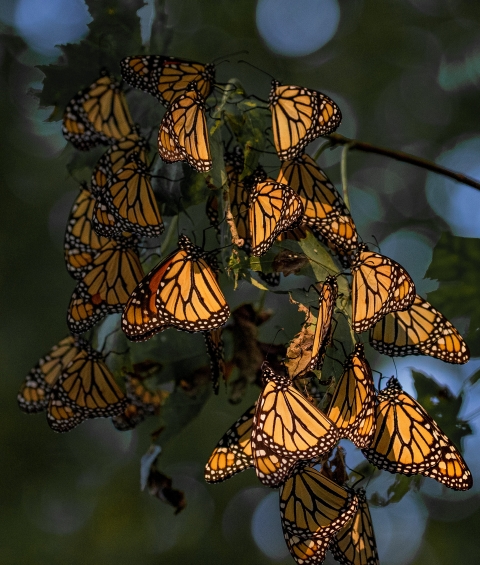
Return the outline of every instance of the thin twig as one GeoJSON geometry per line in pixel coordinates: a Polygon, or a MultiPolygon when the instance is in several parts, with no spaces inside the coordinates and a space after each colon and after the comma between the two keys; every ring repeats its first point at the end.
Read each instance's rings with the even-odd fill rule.
{"type": "Polygon", "coordinates": [[[347,143],[343,146],[342,150],[341,163],[341,175],[343,198],[344,202],[347,208],[350,210],[349,198],[348,191],[347,168],[347,155],[349,148],[350,150],[351,145],[347,143]]]}
{"type": "Polygon", "coordinates": [[[382,155],[426,169],[435,173],[443,175],[476,189],[480,191],[480,182],[477,181],[461,173],[456,172],[441,166],[429,160],[418,157],[404,152],[373,145],[372,144],[348,138],[336,133],[332,133],[328,137],[331,141],[333,145],[349,145],[349,149],[356,149],[364,152],[382,155]]]}
{"type": "Polygon", "coordinates": [[[243,247],[244,243],[244,239],[240,238],[236,227],[233,215],[232,216],[230,201],[229,190],[228,188],[223,191],[224,208],[225,214],[225,219],[229,227],[231,234],[233,244],[239,247],[243,247]]]}

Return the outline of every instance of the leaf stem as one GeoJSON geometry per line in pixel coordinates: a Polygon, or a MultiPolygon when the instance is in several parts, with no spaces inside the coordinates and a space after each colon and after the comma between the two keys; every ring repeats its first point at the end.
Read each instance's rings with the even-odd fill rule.
{"type": "Polygon", "coordinates": [[[460,173],[451,170],[441,166],[429,160],[425,159],[400,151],[390,149],[353,139],[348,138],[337,133],[333,133],[328,136],[332,145],[348,145],[350,149],[355,149],[360,151],[382,155],[399,161],[408,163],[445,176],[476,189],[480,191],[480,183],[472,178],[460,173]]]}

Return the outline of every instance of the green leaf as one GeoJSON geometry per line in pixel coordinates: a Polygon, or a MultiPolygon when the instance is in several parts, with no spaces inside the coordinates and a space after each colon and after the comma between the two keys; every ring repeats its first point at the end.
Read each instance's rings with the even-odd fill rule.
{"type": "Polygon", "coordinates": [[[417,395],[417,400],[425,409],[457,447],[461,447],[461,441],[463,437],[472,433],[469,424],[458,417],[463,403],[463,392],[457,397],[445,386],[440,385],[431,377],[417,371],[412,371],[412,375],[417,395]]]}
{"type": "Polygon", "coordinates": [[[411,490],[418,490],[422,479],[421,476],[408,477],[401,474],[396,474],[394,482],[387,488],[385,495],[380,494],[379,492],[374,492],[369,499],[370,504],[374,506],[384,507],[392,503],[400,502],[404,496],[411,490]]]}
{"type": "Polygon", "coordinates": [[[142,54],[145,50],[141,41],[140,20],[136,12],[144,5],[144,0],[85,0],[93,20],[88,24],[89,30],[88,36],[77,44],[69,44],[60,46],[63,64],[42,65],[38,67],[45,75],[43,82],[43,90],[38,95],[41,107],[55,106],[49,121],[61,120],[66,105],[79,90],[87,87],[97,79],[102,68],[107,68],[109,72],[120,78],[120,60],[128,55],[142,54]]]}
{"type": "Polygon", "coordinates": [[[470,319],[469,331],[465,337],[471,351],[472,356],[480,356],[480,302],[478,298],[478,272],[480,268],[480,239],[458,237],[446,232],[441,237],[434,250],[432,262],[426,274],[430,278],[437,279],[440,283],[440,287],[428,295],[429,301],[447,317],[452,318],[464,316],[470,319]]]}

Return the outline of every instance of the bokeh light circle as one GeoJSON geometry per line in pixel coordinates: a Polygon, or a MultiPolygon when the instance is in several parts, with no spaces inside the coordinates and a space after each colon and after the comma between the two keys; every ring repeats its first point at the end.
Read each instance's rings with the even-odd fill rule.
{"type": "Polygon", "coordinates": [[[91,19],[83,0],[18,0],[15,11],[14,18],[15,26],[18,32],[35,51],[48,55],[56,55],[59,51],[54,47],[59,44],[64,44],[78,40],[88,32],[87,24],[91,19]]]}
{"type": "Polygon", "coordinates": [[[303,56],[318,50],[326,44],[336,33],[340,18],[340,8],[337,0],[298,0],[294,3],[289,0],[259,0],[256,11],[256,20],[258,31],[263,39],[274,52],[289,56],[303,56]]]}

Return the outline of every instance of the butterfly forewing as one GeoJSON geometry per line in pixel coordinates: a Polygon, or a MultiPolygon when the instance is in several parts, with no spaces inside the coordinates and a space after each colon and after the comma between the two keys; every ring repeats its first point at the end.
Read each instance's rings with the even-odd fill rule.
{"type": "Polygon", "coordinates": [[[370,366],[364,355],[364,348],[362,344],[357,344],[354,351],[347,359],[344,365],[344,371],[337,385],[328,410],[327,415],[339,430],[341,436],[351,440],[358,448],[365,448],[369,446],[375,432],[375,406],[376,400],[374,383],[370,366]]]}

